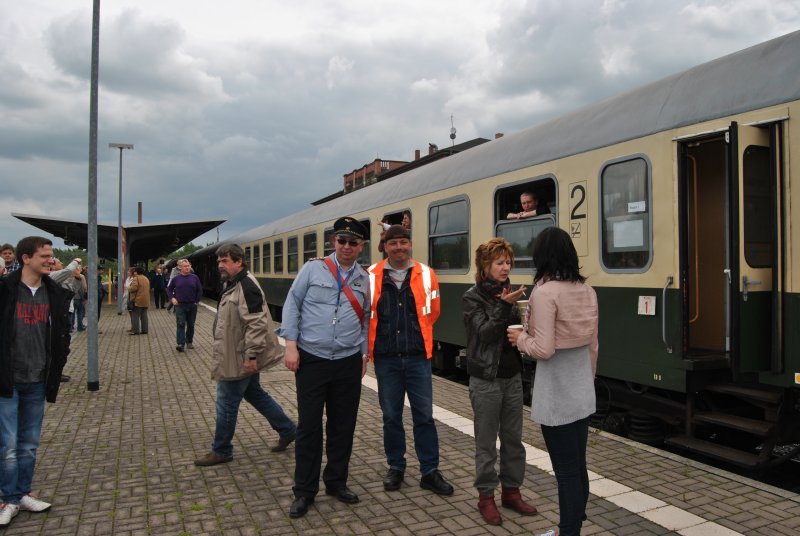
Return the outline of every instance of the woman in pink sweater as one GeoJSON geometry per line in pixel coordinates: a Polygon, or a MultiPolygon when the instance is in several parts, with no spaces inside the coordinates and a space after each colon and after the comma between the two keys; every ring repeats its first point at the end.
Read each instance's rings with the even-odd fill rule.
{"type": "Polygon", "coordinates": [[[531,410],[532,419],[540,424],[558,484],[560,517],[559,530],[560,536],[579,536],[589,494],[586,454],[589,416],[595,412],[594,378],[598,351],[598,309],[595,291],[588,285],[579,270],[577,253],[568,234],[557,226],[543,231],[535,241],[533,255],[536,274],[528,306],[529,316],[527,333],[509,330],[508,340],[537,361],[531,410]]]}

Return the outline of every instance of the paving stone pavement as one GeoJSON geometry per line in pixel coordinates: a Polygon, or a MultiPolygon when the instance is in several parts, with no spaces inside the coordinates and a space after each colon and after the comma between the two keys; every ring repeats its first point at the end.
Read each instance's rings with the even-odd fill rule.
{"type": "MultiPolygon", "coordinates": [[[[361,503],[350,506],[321,494],[306,516],[294,521],[288,517],[294,466],[294,447],[281,454],[269,452],[277,436],[261,415],[243,402],[234,443],[234,462],[207,468],[194,467],[193,460],[209,450],[214,428],[215,383],[210,379],[210,347],[213,313],[207,308],[199,308],[194,350],[175,351],[175,317],[164,310],[149,310],[150,334],[130,337],[127,314],[118,317],[114,306],[104,305],[99,329],[100,391],[86,391],[86,332],[73,335],[72,353],[66,371],[73,379],[62,386],[57,403],[47,406],[34,487],[44,499],[54,502],[51,512],[37,514],[21,512],[4,533],[10,535],[199,535],[366,534],[398,536],[535,534],[556,526],[558,519],[556,483],[551,473],[529,464],[523,495],[538,507],[541,515],[525,517],[502,508],[503,526],[489,528],[480,519],[474,487],[473,437],[463,431],[439,422],[441,470],[457,489],[453,497],[440,497],[419,488],[411,430],[407,425],[409,466],[401,492],[384,492],[381,481],[385,466],[382,444],[381,414],[375,390],[363,387],[348,486],[360,495],[361,503]]],[[[800,501],[799,496],[764,486],[592,430],[588,458],[591,472],[597,473],[582,534],[647,535],[800,534],[800,501]],[[694,516],[689,526],[680,526],[675,511],[694,516]]],[[[467,387],[435,377],[434,402],[441,410],[472,419],[467,387]]],[[[293,419],[297,416],[293,375],[279,366],[262,375],[262,383],[293,419]]],[[[526,419],[522,438],[534,451],[545,448],[537,425],[526,419]]]]}

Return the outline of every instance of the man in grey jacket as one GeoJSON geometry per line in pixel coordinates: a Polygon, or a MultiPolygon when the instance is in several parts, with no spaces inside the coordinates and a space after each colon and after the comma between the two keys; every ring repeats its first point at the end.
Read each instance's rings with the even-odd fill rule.
{"type": "Polygon", "coordinates": [[[263,293],[256,279],[248,271],[244,261],[244,251],[236,244],[222,245],[216,252],[219,271],[223,286],[213,327],[213,354],[215,363],[211,378],[217,381],[216,418],[216,431],[211,451],[194,462],[196,466],[208,466],[230,462],[233,458],[232,438],[235,432],[239,406],[243,398],[266,418],[272,428],[278,432],[279,438],[271,450],[275,452],[284,451],[296,437],[296,425],[284,412],[282,408],[260,385],[259,372],[275,364],[283,358],[283,353],[273,329],[272,322],[263,293]]]}

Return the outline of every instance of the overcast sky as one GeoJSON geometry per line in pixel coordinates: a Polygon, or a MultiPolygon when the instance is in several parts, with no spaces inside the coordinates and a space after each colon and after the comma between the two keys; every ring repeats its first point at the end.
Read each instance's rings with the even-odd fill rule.
{"type": "MultiPolygon", "coordinates": [[[[223,239],[307,207],[309,202],[341,189],[343,175],[376,158],[413,160],[415,148],[427,152],[428,143],[448,146],[452,114],[459,143],[478,137],[492,138],[496,132],[512,133],[600,99],[767,40],[800,29],[800,3],[796,0],[602,0],[456,0],[387,2],[371,0],[192,0],[107,0],[101,4],[98,163],[98,222],[116,225],[119,151],[107,148],[110,141],[136,145],[123,155],[123,224],[136,223],[138,201],[143,202],[144,223],[220,218],[229,220],[218,231],[223,239]]],[[[89,95],[92,0],[0,0],[0,243],[43,232],[10,216],[13,212],[88,221],[89,95]]],[[[201,246],[216,240],[216,230],[194,241],[201,246]]]]}

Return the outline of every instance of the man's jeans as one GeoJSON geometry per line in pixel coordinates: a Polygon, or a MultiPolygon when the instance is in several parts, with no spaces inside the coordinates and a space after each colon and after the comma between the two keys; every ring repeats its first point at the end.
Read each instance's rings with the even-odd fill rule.
{"type": "Polygon", "coordinates": [[[45,403],[45,391],[43,382],[36,383],[19,383],[14,385],[12,398],[0,397],[0,461],[2,465],[0,472],[0,493],[4,503],[18,504],[23,496],[31,491],[31,486],[36,460],[36,454],[40,439],[45,403]]]}
{"type": "Polygon", "coordinates": [[[243,399],[249,403],[268,420],[270,426],[278,432],[281,438],[287,438],[294,437],[296,433],[296,425],[284,412],[280,405],[261,387],[258,373],[240,380],[218,381],[216,403],[216,430],[212,449],[214,453],[220,456],[229,457],[233,455],[232,441],[237,423],[239,405],[243,399]]]}
{"type": "Polygon", "coordinates": [[[432,378],[431,361],[424,356],[409,357],[393,356],[379,356],[374,362],[378,385],[379,402],[383,413],[384,448],[390,469],[405,471],[406,467],[405,453],[406,449],[405,432],[403,424],[404,398],[407,393],[410,402],[416,453],[419,461],[421,474],[426,475],[438,469],[439,461],[438,435],[432,413],[432,378]]]}
{"type": "Polygon", "coordinates": [[[559,533],[563,536],[579,536],[589,496],[589,486],[586,457],[586,450],[588,438],[588,425],[589,417],[568,424],[557,426],[541,426],[542,432],[557,480],[560,512],[559,533]]]}
{"type": "Polygon", "coordinates": [[[195,322],[197,311],[197,305],[192,303],[181,304],[180,302],[175,308],[175,312],[177,325],[177,330],[176,337],[178,346],[183,346],[187,343],[192,343],[194,334],[195,322]]]}

